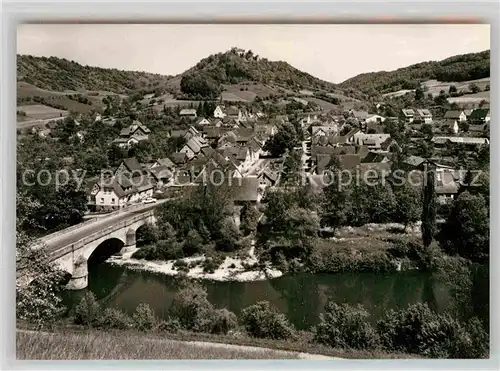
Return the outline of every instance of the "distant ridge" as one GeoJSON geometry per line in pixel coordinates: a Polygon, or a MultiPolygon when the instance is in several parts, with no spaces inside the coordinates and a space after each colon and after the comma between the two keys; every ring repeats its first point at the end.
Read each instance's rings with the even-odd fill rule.
{"type": "Polygon", "coordinates": [[[354,89],[370,95],[387,93],[405,89],[413,89],[417,87],[420,82],[433,79],[445,82],[458,82],[490,77],[490,49],[486,51],[453,56],[440,61],[436,61],[422,62],[392,71],[385,71],[366,73],[355,76],[337,85],[343,89],[354,89]]]}

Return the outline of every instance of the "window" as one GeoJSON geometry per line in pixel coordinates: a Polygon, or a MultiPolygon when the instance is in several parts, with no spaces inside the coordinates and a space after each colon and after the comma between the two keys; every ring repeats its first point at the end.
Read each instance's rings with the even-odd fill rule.
{"type": "Polygon", "coordinates": [[[115,198],[112,198],[111,201],[112,204],[116,203],[115,202],[115,198]]]}
{"type": "Polygon", "coordinates": [[[104,198],[101,198],[100,201],[100,203],[104,203],[104,198]]]}

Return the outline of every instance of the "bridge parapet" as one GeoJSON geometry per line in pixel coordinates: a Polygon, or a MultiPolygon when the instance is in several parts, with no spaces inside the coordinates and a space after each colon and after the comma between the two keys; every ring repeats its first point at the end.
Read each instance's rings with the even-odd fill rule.
{"type": "Polygon", "coordinates": [[[150,210],[149,211],[136,215],[126,220],[117,223],[92,234],[81,239],[74,243],[68,245],[62,248],[49,252],[49,260],[53,261],[66,255],[67,254],[80,249],[89,243],[109,234],[115,231],[126,227],[146,218],[154,216],[154,211],[150,210]]]}
{"type": "Polygon", "coordinates": [[[125,212],[128,212],[145,206],[140,203],[133,205],[108,213],[104,216],[91,218],[81,223],[66,228],[55,232],[41,238],[42,243],[46,243],[54,238],[79,229],[80,228],[98,221],[102,218],[103,219],[125,212]]]}

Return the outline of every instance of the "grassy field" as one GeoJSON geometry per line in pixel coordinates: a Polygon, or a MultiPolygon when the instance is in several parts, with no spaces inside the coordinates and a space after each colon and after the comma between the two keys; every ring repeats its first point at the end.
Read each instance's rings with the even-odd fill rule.
{"type": "MultiPolygon", "coordinates": [[[[37,96],[61,106],[67,111],[73,111],[79,113],[87,113],[93,110],[101,111],[104,107],[102,100],[103,98],[114,93],[105,91],[98,91],[94,92],[86,91],[70,91],[70,90],[62,92],[53,91],[39,88],[31,84],[24,82],[17,82],[17,97],[21,99],[32,98],[37,96]],[[80,94],[87,97],[91,101],[92,105],[81,103],[69,98],[69,96],[74,94],[80,94]]],[[[51,117],[32,117],[32,119],[46,119],[51,117]]],[[[28,105],[23,105],[18,107],[18,109],[28,105]]],[[[53,110],[55,110],[55,108],[48,107],[53,110]]]]}
{"type": "Polygon", "coordinates": [[[307,101],[315,103],[323,110],[328,111],[336,109],[337,109],[341,106],[336,105],[318,98],[305,98],[307,101]]]}
{"type": "MultiPolygon", "coordinates": [[[[484,92],[486,86],[490,84],[490,77],[481,79],[459,82],[442,82],[435,80],[428,80],[422,83],[427,89],[426,94],[430,93],[434,96],[439,96],[441,89],[448,93],[450,86],[454,85],[457,89],[457,91],[466,93],[469,92],[469,85],[473,83],[477,85],[481,90],[481,92],[474,94],[468,94],[461,97],[449,98],[450,104],[453,100],[458,103],[462,102],[468,102],[472,101],[472,98],[479,101],[482,99],[489,98],[489,91],[484,92]]],[[[403,95],[415,90],[399,90],[399,91],[383,94],[386,97],[395,97],[403,95]]]]}
{"type": "Polygon", "coordinates": [[[31,332],[16,332],[16,347],[17,359],[28,360],[145,360],[225,359],[298,359],[299,355],[289,352],[278,351],[262,348],[258,349],[248,347],[222,346],[218,344],[200,343],[192,343],[138,334],[124,336],[122,332],[114,332],[86,331],[82,332],[59,332],[53,333],[31,332]]]}
{"type": "Polygon", "coordinates": [[[260,359],[306,359],[313,360],[336,359],[403,359],[422,358],[417,355],[398,353],[390,353],[380,350],[338,349],[310,342],[312,334],[306,332],[294,340],[276,340],[253,338],[242,334],[236,335],[220,335],[182,331],[178,333],[145,333],[134,330],[117,330],[111,331],[85,330],[78,327],[61,324],[56,326],[52,332],[38,332],[29,330],[29,326],[21,326],[16,335],[16,347],[17,359],[58,360],[107,359],[260,359]]]}
{"type": "MultiPolygon", "coordinates": [[[[427,93],[431,93],[434,96],[440,95],[439,94],[442,89],[446,92],[448,92],[450,86],[455,85],[458,91],[469,92],[469,85],[473,83],[477,85],[483,92],[485,87],[490,84],[490,78],[482,78],[484,79],[473,80],[461,82],[442,82],[435,80],[429,80],[424,82],[423,85],[427,87],[428,90],[427,93]]],[[[488,97],[490,92],[486,92],[488,97]]]]}
{"type": "Polygon", "coordinates": [[[25,120],[29,120],[31,119],[35,120],[40,119],[40,120],[61,117],[67,115],[68,111],[58,109],[51,107],[39,104],[35,104],[33,105],[29,105],[17,106],[17,110],[25,113],[25,120]]]}

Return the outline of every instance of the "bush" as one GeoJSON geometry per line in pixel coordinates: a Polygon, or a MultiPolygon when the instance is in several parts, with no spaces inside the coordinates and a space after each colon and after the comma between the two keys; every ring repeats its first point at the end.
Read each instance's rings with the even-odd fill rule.
{"type": "Polygon", "coordinates": [[[217,254],[211,257],[208,257],[204,260],[202,264],[204,274],[205,273],[209,273],[211,274],[215,272],[225,260],[225,257],[219,254],[217,254]]]}
{"type": "Polygon", "coordinates": [[[179,271],[180,272],[189,272],[189,265],[186,261],[181,259],[174,262],[173,267],[175,269],[179,271]]]}
{"type": "Polygon", "coordinates": [[[107,329],[125,329],[129,328],[131,324],[131,320],[126,314],[119,310],[114,308],[106,308],[102,316],[99,321],[99,327],[107,329]]]}
{"type": "Polygon", "coordinates": [[[227,334],[231,330],[235,329],[237,326],[237,319],[236,315],[232,312],[226,309],[218,309],[213,311],[212,317],[211,330],[210,332],[216,334],[227,334]]]}
{"type": "Polygon", "coordinates": [[[325,245],[317,245],[312,248],[312,251],[308,258],[307,266],[312,272],[319,273],[331,273],[354,272],[370,272],[377,273],[392,272],[396,270],[393,260],[385,253],[376,251],[368,253],[366,252],[361,255],[353,257],[351,253],[346,251],[339,251],[332,247],[332,245],[327,244],[325,245]]]}
{"type": "Polygon", "coordinates": [[[478,320],[474,320],[463,326],[458,321],[447,314],[438,314],[434,312],[424,303],[418,303],[403,310],[389,312],[384,319],[378,322],[377,326],[382,344],[386,349],[422,355],[435,358],[476,358],[485,356],[488,336],[478,320]]]}
{"type": "Polygon", "coordinates": [[[81,300],[75,309],[74,321],[76,324],[83,325],[89,327],[95,326],[98,322],[101,314],[101,308],[96,299],[95,295],[91,292],[87,292],[81,300]]]}
{"type": "Polygon", "coordinates": [[[155,315],[153,311],[148,304],[142,303],[137,306],[132,316],[133,323],[136,329],[143,331],[152,329],[156,323],[156,319],[155,315]]]}
{"type": "Polygon", "coordinates": [[[333,302],[328,302],[325,308],[325,313],[320,314],[320,324],[314,330],[314,341],[323,344],[335,347],[344,348],[367,349],[375,348],[378,342],[377,333],[367,320],[369,316],[368,312],[360,305],[357,307],[352,307],[347,304],[337,304],[333,302]]]}
{"type": "Polygon", "coordinates": [[[172,304],[171,313],[178,322],[179,326],[187,330],[198,332],[206,332],[218,334],[226,334],[237,326],[237,318],[235,314],[225,309],[215,309],[212,304],[208,301],[206,291],[201,285],[189,283],[190,286],[183,287],[176,295],[172,304]]]}
{"type": "Polygon", "coordinates": [[[154,260],[157,258],[156,251],[155,247],[150,245],[146,246],[144,246],[132,254],[132,258],[135,259],[142,260],[140,259],[150,260],[154,260]]]}
{"type": "Polygon", "coordinates": [[[295,330],[284,314],[280,313],[266,301],[261,301],[254,305],[248,307],[243,310],[241,316],[241,320],[248,334],[251,336],[259,338],[280,339],[285,339],[293,337],[295,330]]]}
{"type": "Polygon", "coordinates": [[[179,332],[182,328],[180,321],[176,318],[172,318],[170,317],[165,321],[163,321],[159,323],[156,329],[157,331],[162,332],[174,333],[174,334],[179,332]]]}

